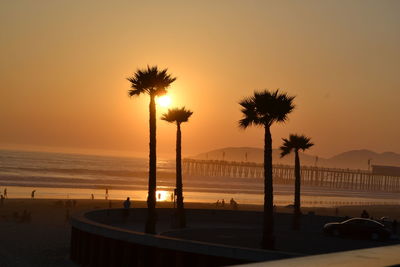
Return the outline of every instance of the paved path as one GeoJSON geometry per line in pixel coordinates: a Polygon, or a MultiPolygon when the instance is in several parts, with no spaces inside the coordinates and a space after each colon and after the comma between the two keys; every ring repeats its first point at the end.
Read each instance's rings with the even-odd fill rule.
{"type": "MultiPolygon", "coordinates": [[[[243,247],[256,248],[260,248],[260,244],[262,233],[262,213],[251,211],[235,211],[223,210],[219,211],[211,210],[187,210],[187,217],[188,227],[185,229],[171,229],[171,215],[169,210],[159,210],[159,218],[157,228],[158,232],[162,235],[178,238],[243,247]]],[[[335,221],[340,221],[344,218],[336,217],[309,215],[304,215],[302,221],[302,227],[301,231],[292,231],[291,226],[292,214],[275,214],[275,225],[276,249],[285,252],[298,253],[304,255],[311,255],[374,247],[400,244],[400,240],[379,241],[350,239],[337,237],[327,236],[322,233],[322,228],[325,223],[335,221]]],[[[136,210],[126,222],[113,223],[112,225],[136,231],[143,231],[144,219],[145,215],[143,210],[136,210]]]]}

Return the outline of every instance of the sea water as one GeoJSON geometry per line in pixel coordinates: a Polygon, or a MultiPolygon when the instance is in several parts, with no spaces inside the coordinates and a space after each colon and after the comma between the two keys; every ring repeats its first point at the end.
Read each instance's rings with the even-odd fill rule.
{"type": "MultiPolygon", "coordinates": [[[[124,199],[129,196],[134,200],[146,200],[148,180],[148,159],[142,158],[71,154],[39,152],[0,150],[0,195],[7,188],[7,198],[30,198],[33,190],[35,190],[35,198],[72,199],[90,199],[92,195],[96,199],[124,199]]],[[[210,177],[189,176],[183,175],[184,189],[184,198],[186,202],[203,202],[212,203],[224,199],[227,203],[232,197],[240,204],[263,204],[264,179],[244,178],[210,177]]],[[[318,206],[396,204],[400,204],[399,193],[355,191],[302,186],[302,206],[318,206]]],[[[175,160],[159,159],[157,163],[157,197],[159,201],[172,201],[175,184],[175,160]]],[[[293,197],[294,185],[274,185],[274,203],[278,205],[288,205],[293,203],[293,197]]]]}

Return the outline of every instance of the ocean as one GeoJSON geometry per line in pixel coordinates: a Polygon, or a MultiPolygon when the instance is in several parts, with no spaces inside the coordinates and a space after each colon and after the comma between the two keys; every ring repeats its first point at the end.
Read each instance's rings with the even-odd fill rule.
{"type": "MultiPolygon", "coordinates": [[[[146,200],[147,194],[148,168],[148,159],[143,158],[123,157],[40,152],[0,150],[0,194],[7,188],[7,198],[31,198],[31,192],[35,190],[35,198],[65,199],[89,199],[93,193],[94,199],[106,199],[106,188],[108,192],[108,199],[124,199],[129,196],[134,200],[146,200]]],[[[239,204],[263,204],[263,179],[184,176],[184,200],[188,202],[200,202],[213,203],[223,199],[227,202],[233,197],[239,204]]],[[[369,192],[309,187],[303,186],[302,191],[302,206],[371,205],[382,204],[395,205],[400,205],[399,194],[382,192],[369,192]]],[[[157,196],[159,201],[171,201],[171,195],[175,186],[175,164],[174,160],[159,159],[157,163],[157,196]]],[[[274,185],[274,203],[278,205],[288,205],[293,203],[293,185],[274,185]]]]}

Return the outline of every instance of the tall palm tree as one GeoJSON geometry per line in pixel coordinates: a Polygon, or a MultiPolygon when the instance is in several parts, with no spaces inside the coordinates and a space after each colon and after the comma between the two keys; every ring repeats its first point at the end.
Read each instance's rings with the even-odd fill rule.
{"type": "Polygon", "coordinates": [[[283,157],[294,151],[295,155],[295,183],[294,206],[293,229],[298,230],[300,227],[301,210],[300,209],[300,196],[301,176],[300,165],[299,150],[304,151],[315,145],[309,141],[312,139],[303,135],[290,134],[288,139],[282,138],[284,144],[280,147],[281,153],[281,157],[283,157]]]}
{"type": "Polygon", "coordinates": [[[137,96],[143,94],[147,94],[150,96],[149,113],[150,113],[149,120],[150,136],[149,151],[149,172],[148,195],[147,201],[148,213],[144,232],[154,234],[156,233],[156,161],[157,163],[156,154],[156,108],[155,97],[163,95],[167,93],[167,89],[176,78],[167,73],[167,69],[159,70],[157,66],[149,67],[148,65],[146,69],[140,69],[136,71],[132,77],[128,77],[127,79],[131,84],[131,88],[128,92],[130,97],[137,96]]]}
{"type": "Polygon", "coordinates": [[[239,126],[244,129],[252,125],[263,127],[265,132],[264,135],[264,217],[262,243],[262,247],[265,249],[274,249],[274,238],[273,231],[274,227],[273,212],[273,188],[272,165],[272,140],[270,128],[275,122],[285,122],[289,113],[293,112],[294,106],[293,101],[295,97],[279,92],[279,90],[273,91],[263,90],[265,91],[255,91],[253,96],[244,99],[239,102],[242,108],[243,117],[239,122],[239,126]]]}
{"type": "Polygon", "coordinates": [[[183,196],[182,170],[181,163],[181,123],[187,122],[189,118],[193,113],[193,112],[182,107],[183,108],[179,108],[169,109],[167,113],[163,114],[161,119],[171,123],[176,123],[177,127],[176,144],[176,184],[177,204],[176,217],[177,221],[177,225],[180,229],[186,227],[186,222],[184,209],[183,196]]]}

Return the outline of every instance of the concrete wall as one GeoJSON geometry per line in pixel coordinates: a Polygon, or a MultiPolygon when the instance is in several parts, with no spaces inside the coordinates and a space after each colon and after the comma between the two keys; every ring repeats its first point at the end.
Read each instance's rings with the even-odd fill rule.
{"type": "Polygon", "coordinates": [[[82,266],[192,266],[222,266],[264,261],[281,259],[295,256],[294,254],[236,247],[193,241],[177,239],[156,235],[150,235],[119,228],[108,225],[108,223],[123,221],[123,209],[114,209],[112,210],[98,210],[75,215],[71,220],[72,227],[70,256],[72,260],[76,263],[82,266]]]}

